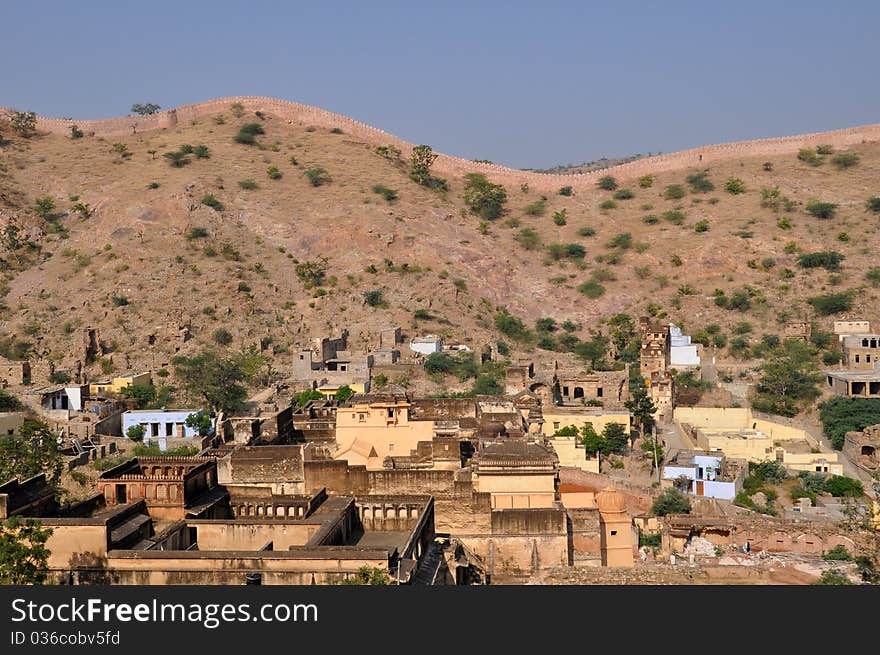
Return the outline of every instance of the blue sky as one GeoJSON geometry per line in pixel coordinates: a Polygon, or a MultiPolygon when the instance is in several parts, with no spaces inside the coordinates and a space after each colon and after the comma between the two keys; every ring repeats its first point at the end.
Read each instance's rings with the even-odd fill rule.
{"type": "Polygon", "coordinates": [[[880,87],[876,81],[880,51],[879,2],[627,2],[393,2],[262,2],[109,1],[4,2],[2,15],[0,105],[81,119],[124,115],[135,102],[156,102],[164,108],[226,95],[255,94],[299,101],[343,113],[439,151],[521,167],[539,167],[635,153],[668,152],[703,144],[825,130],[879,121],[880,87]]]}

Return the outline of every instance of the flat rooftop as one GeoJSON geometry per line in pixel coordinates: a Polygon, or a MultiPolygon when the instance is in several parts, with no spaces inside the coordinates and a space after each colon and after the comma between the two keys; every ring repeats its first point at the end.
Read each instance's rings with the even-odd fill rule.
{"type": "Polygon", "coordinates": [[[875,370],[845,370],[823,371],[823,374],[831,377],[848,381],[858,381],[867,382],[880,381],[880,369],[875,370]]]}

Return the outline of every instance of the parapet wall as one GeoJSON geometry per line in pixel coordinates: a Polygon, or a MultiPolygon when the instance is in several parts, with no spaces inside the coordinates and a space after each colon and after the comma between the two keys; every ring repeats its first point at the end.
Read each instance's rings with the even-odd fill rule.
{"type": "MultiPolygon", "coordinates": [[[[764,157],[792,154],[805,147],[827,144],[840,148],[862,143],[880,140],[880,123],[831,131],[703,146],[698,148],[640,159],[602,170],[570,175],[533,173],[493,164],[480,163],[440,154],[433,167],[436,174],[458,176],[475,172],[487,174],[494,181],[509,185],[527,184],[536,190],[555,191],[565,185],[577,189],[592,188],[599,177],[610,174],[625,179],[690,167],[702,167],[716,161],[739,157],[764,157]]],[[[259,111],[282,118],[288,122],[327,128],[338,128],[373,145],[392,145],[400,149],[403,157],[408,157],[413,145],[391,134],[348,117],[303,104],[259,96],[236,96],[187,105],[152,115],[81,121],[38,117],[38,130],[69,135],[71,126],[75,124],[86,133],[104,137],[118,136],[190,124],[208,116],[228,111],[232,103],[239,103],[248,111],[259,111]]],[[[10,111],[0,108],[0,114],[10,111]]]]}

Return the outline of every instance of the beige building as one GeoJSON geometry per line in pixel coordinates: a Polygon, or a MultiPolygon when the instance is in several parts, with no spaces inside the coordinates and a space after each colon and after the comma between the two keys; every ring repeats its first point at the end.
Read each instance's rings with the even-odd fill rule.
{"type": "Polygon", "coordinates": [[[585,424],[591,424],[594,430],[600,435],[606,426],[611,423],[618,423],[625,426],[628,435],[631,429],[631,414],[625,410],[617,410],[591,409],[587,407],[563,407],[550,405],[541,408],[544,421],[541,432],[545,437],[552,437],[557,430],[570,426],[575,426],[579,431],[585,424]]]}
{"type": "Polygon", "coordinates": [[[550,508],[555,506],[558,469],[558,459],[552,451],[543,446],[520,439],[509,439],[502,442],[487,445],[473,457],[473,487],[475,492],[490,494],[492,509],[503,509],[550,508]]]}
{"type": "Polygon", "coordinates": [[[407,455],[417,448],[419,441],[432,441],[434,434],[434,421],[411,421],[409,415],[411,404],[404,395],[391,394],[354,395],[346,406],[338,407],[336,417],[336,440],[338,449],[333,455],[333,459],[345,459],[351,464],[366,464],[370,468],[382,468],[384,458],[388,456],[407,455]]]}
{"type": "Polygon", "coordinates": [[[729,458],[760,462],[774,460],[778,461],[791,470],[841,474],[843,469],[837,452],[829,451],[823,452],[818,442],[804,430],[794,425],[781,416],[774,420],[768,415],[755,414],[749,408],[719,408],[679,407],[674,410],[674,419],[700,450],[712,452],[721,452],[729,458]]]}
{"type": "Polygon", "coordinates": [[[625,497],[610,487],[596,494],[595,498],[599,511],[601,535],[601,566],[632,568],[634,560],[634,548],[638,541],[636,535],[637,531],[626,509],[625,497]]]}
{"type": "Polygon", "coordinates": [[[13,412],[4,412],[0,414],[0,436],[15,434],[21,427],[24,421],[24,416],[21,414],[13,412]]]}

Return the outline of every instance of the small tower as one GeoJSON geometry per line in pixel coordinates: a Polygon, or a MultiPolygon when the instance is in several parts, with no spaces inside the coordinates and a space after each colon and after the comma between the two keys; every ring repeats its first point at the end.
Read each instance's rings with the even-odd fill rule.
{"type": "Polygon", "coordinates": [[[626,510],[625,499],[622,494],[609,487],[596,494],[596,500],[599,510],[601,534],[600,541],[602,566],[631,568],[633,564],[632,522],[626,510]]]}

